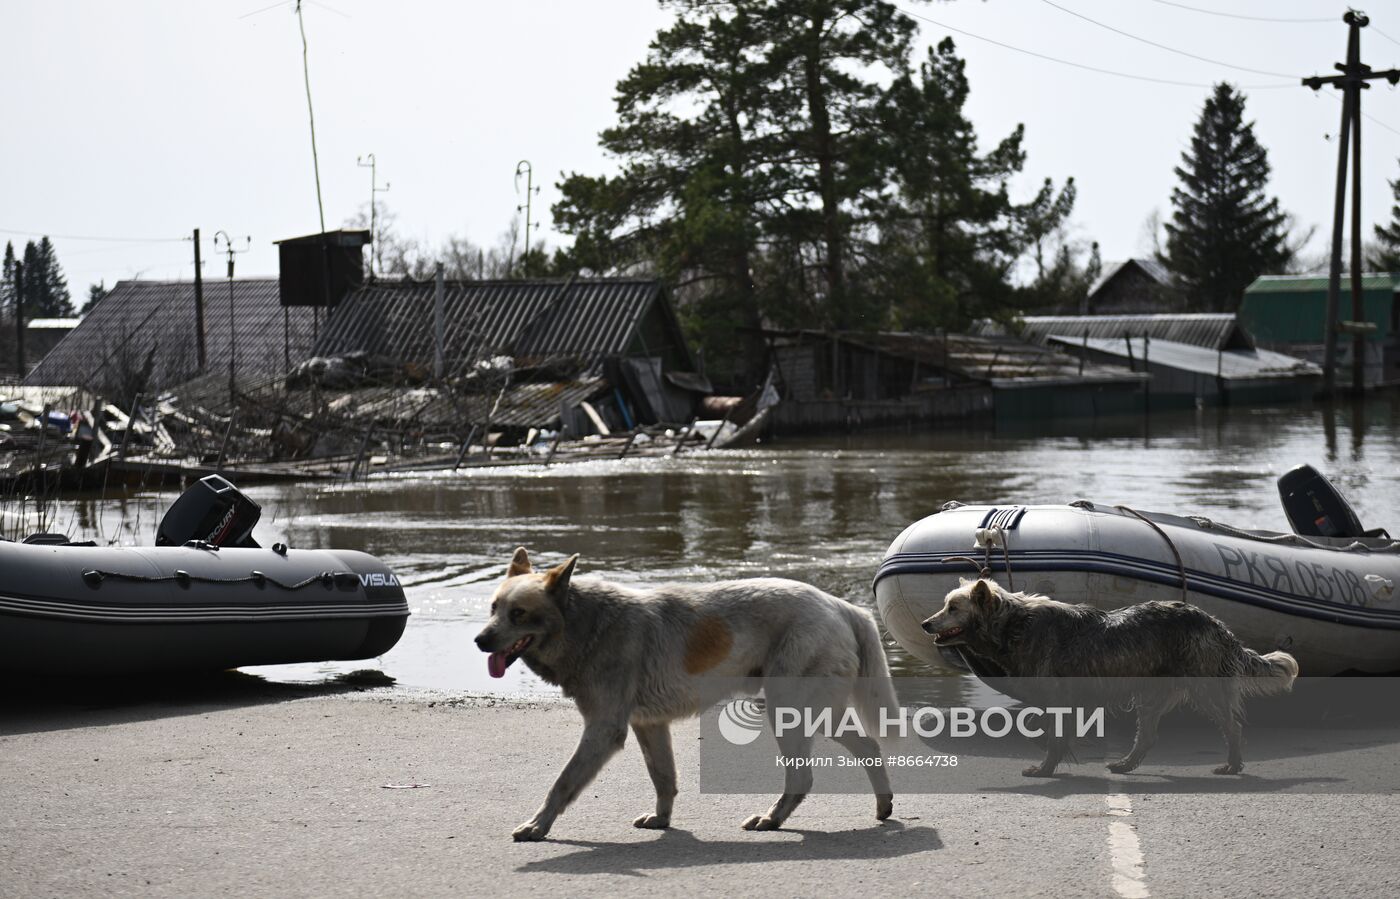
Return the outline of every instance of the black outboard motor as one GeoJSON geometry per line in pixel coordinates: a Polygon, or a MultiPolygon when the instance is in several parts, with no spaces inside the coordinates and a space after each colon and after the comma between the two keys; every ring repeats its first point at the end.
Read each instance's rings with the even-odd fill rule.
{"type": "Polygon", "coordinates": [[[1382,535],[1383,531],[1367,532],[1349,503],[1323,475],[1309,465],[1302,464],[1287,472],[1278,480],[1278,488],[1285,512],[1295,533],[1304,536],[1319,537],[1356,538],[1382,535]]]}
{"type": "Polygon", "coordinates": [[[168,509],[159,526],[156,537],[156,546],[180,546],[190,541],[199,541],[216,546],[257,548],[258,544],[252,539],[252,532],[261,515],[261,507],[246,497],[232,483],[217,475],[209,475],[187,489],[168,509]]]}

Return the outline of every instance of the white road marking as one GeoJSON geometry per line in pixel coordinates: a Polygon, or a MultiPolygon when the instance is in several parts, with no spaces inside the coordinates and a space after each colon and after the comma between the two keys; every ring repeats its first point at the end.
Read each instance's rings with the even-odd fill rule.
{"type": "MultiPolygon", "coordinates": [[[[1111,884],[1116,893],[1125,899],[1147,899],[1150,895],[1145,883],[1144,860],[1135,825],[1129,820],[1110,820],[1107,840],[1112,871],[1111,884]]],[[[1109,815],[1116,819],[1130,818],[1132,814],[1132,804],[1128,795],[1119,793],[1105,796],[1109,815]]]]}

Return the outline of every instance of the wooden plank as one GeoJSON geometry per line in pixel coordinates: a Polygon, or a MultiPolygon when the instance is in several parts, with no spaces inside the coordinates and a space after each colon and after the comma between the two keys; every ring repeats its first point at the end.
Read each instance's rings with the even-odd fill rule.
{"type": "Polygon", "coordinates": [[[595,429],[601,435],[606,437],[611,436],[611,432],[607,425],[595,408],[587,401],[580,402],[580,407],[589,418],[595,429]]]}

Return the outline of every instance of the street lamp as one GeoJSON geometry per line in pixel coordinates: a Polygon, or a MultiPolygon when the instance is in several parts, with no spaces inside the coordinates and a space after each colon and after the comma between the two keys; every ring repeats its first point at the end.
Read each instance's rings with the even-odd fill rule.
{"type": "MultiPolygon", "coordinates": [[[[523,171],[527,179],[527,184],[525,194],[525,204],[517,206],[517,212],[525,211],[524,242],[524,250],[521,258],[523,267],[527,262],[531,227],[531,204],[532,196],[539,193],[539,188],[532,185],[532,164],[527,160],[522,159],[517,164],[515,172],[515,187],[518,194],[519,190],[519,178],[523,171]]],[[[538,228],[538,224],[533,227],[538,228]]]]}

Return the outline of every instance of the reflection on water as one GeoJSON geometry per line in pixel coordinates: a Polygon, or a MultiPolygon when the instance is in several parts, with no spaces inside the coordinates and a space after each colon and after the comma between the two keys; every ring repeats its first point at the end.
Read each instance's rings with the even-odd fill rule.
{"type": "MultiPolygon", "coordinates": [[[[1002,503],[1061,503],[1080,497],[1144,509],[1206,515],[1244,526],[1287,529],[1273,481],[1290,467],[1308,461],[1323,470],[1352,501],[1366,526],[1400,527],[1400,414],[1394,399],[1358,407],[1214,410],[1064,423],[1029,434],[953,426],[917,433],[889,432],[820,439],[785,439],[762,447],[681,457],[399,477],[352,484],[252,487],[247,492],[265,508],[259,540],[285,540],[293,546],[355,548],[380,556],[404,578],[414,615],[401,643],[377,664],[405,686],[535,693],[547,689],[518,663],[501,682],[487,679],[485,659],[471,644],[513,547],[524,544],[546,564],[580,552],[580,570],[634,584],[772,575],[801,579],[866,606],[871,603],[871,579],[888,544],[904,527],[950,500],[1002,503]]],[[[58,525],[83,538],[148,539],[173,494],[143,492],[100,507],[94,498],[63,503],[58,525]]],[[[278,679],[315,679],[368,665],[356,662],[258,670],[278,679]]],[[[898,673],[930,673],[893,646],[890,660],[898,673]]]]}

